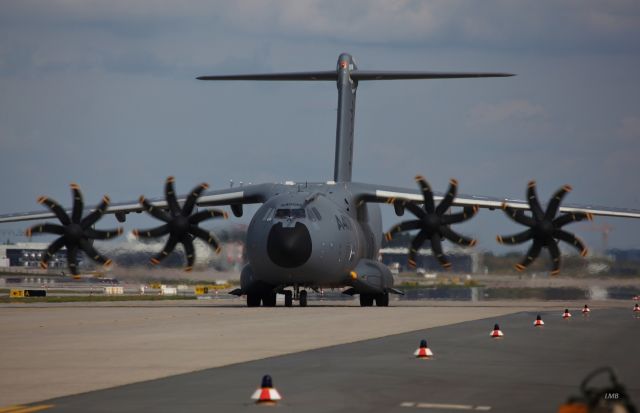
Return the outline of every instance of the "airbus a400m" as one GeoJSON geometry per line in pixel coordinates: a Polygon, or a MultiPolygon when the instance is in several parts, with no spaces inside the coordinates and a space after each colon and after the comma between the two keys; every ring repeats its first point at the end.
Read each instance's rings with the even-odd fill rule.
{"type": "Polygon", "coordinates": [[[211,191],[206,184],[197,185],[187,196],[176,196],[173,177],[166,179],[164,200],[141,197],[138,202],[112,203],[106,195],[97,207],[85,209],[79,186],[72,185],[74,201],[72,211],[67,211],[51,198],[41,197],[38,201],[51,211],[0,215],[0,223],[57,217],[59,224],[39,224],[29,229],[27,234],[52,233],[58,236],[45,253],[41,265],[45,269],[50,256],[66,247],[68,265],[73,274],[78,272],[78,253],[81,249],[92,260],[107,265],[111,262],[93,247],[92,240],[113,238],[122,232],[120,228],[107,231],[97,230],[92,227],[104,213],[113,213],[123,223],[127,213],[145,211],[162,222],[157,228],[133,230],[138,237],[151,238],[168,236],[164,248],[150,260],[157,265],[181,243],[186,256],[188,271],[195,263],[194,239],[198,238],[220,252],[220,244],[215,235],[199,227],[203,220],[227,217],[227,213],[211,207],[228,206],[236,217],[242,216],[244,204],[261,204],[249,224],[246,242],[248,263],[242,270],[240,287],[231,293],[246,296],[247,306],[276,306],[276,293],[284,293],[286,306],[291,306],[296,299],[302,307],[307,305],[307,290],[330,287],[343,288],[346,294],[358,294],[361,306],[388,306],[390,293],[402,293],[394,288],[392,274],[377,258],[383,235],[389,239],[399,232],[418,230],[409,247],[408,264],[415,266],[417,251],[427,241],[434,255],[445,269],[451,265],[443,251],[442,241],[446,240],[465,247],[473,247],[476,241],[454,230],[451,226],[469,219],[481,208],[503,209],[509,217],[529,228],[518,234],[497,237],[500,243],[517,244],[532,240],[532,245],[516,269],[522,271],[537,258],[544,246],[549,250],[552,260],[552,275],[560,271],[559,241],[567,242],[586,256],[587,250],[581,241],[562,228],[567,224],[600,215],[640,218],[639,210],[582,206],[560,206],[561,201],[571,188],[563,185],[543,210],[537,198],[535,182],[528,184],[526,201],[458,195],[458,181],[452,179],[445,194],[434,192],[422,176],[416,176],[417,188],[394,187],[352,182],[352,169],[356,92],[360,82],[379,80],[509,77],[508,73],[483,73],[372,71],[359,70],[350,54],[340,54],[335,70],[285,73],[214,76],[202,76],[197,79],[212,81],[328,81],[337,83],[338,102],[334,175],[331,181],[316,183],[266,183],[211,191]],[[383,234],[380,203],[392,205],[399,217],[407,211],[414,217],[395,226],[383,234]]]}

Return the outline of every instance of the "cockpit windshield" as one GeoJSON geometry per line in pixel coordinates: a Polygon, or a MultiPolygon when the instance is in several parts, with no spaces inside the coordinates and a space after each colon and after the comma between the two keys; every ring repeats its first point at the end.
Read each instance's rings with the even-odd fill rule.
{"type": "Polygon", "coordinates": [[[276,219],[298,219],[307,217],[303,208],[298,208],[292,209],[284,208],[282,209],[277,209],[275,216],[276,219]]]}

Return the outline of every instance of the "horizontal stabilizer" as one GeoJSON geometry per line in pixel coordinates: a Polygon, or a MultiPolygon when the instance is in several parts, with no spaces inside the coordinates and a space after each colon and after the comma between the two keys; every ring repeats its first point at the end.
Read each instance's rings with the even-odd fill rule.
{"type": "MultiPolygon", "coordinates": [[[[500,77],[505,77],[514,76],[514,74],[506,73],[476,72],[435,72],[413,71],[371,71],[353,70],[349,74],[354,81],[367,80],[438,79],[500,77]]],[[[215,80],[219,81],[230,80],[276,81],[336,81],[338,78],[338,71],[319,71],[315,72],[300,72],[256,74],[223,75],[201,76],[197,77],[198,80],[215,80]]]]}
{"type": "Polygon", "coordinates": [[[267,81],[336,81],[338,76],[335,70],[329,71],[303,72],[278,73],[260,74],[223,75],[201,76],[197,77],[198,80],[244,80],[267,81]]]}
{"type": "Polygon", "coordinates": [[[378,80],[427,79],[472,78],[495,77],[507,77],[514,76],[514,74],[506,73],[472,72],[435,72],[413,71],[371,71],[355,70],[350,73],[351,78],[356,81],[365,80],[378,80]]]}

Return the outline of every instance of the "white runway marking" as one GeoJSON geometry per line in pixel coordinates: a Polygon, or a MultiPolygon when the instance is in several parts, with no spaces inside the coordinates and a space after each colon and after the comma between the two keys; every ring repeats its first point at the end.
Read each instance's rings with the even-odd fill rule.
{"type": "Polygon", "coordinates": [[[465,410],[486,411],[490,411],[492,406],[479,406],[459,404],[430,403],[420,402],[404,402],[400,404],[400,407],[418,408],[425,409],[434,409],[457,410],[465,410]]]}

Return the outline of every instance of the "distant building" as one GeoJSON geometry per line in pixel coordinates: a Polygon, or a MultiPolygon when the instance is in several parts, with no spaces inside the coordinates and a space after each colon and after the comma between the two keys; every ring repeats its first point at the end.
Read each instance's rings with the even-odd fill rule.
{"type": "MultiPolygon", "coordinates": [[[[480,260],[480,255],[475,252],[459,249],[452,249],[445,252],[447,259],[451,262],[453,271],[457,272],[474,273],[478,272],[480,260]]],[[[380,250],[381,261],[386,265],[390,267],[400,267],[399,271],[414,271],[408,267],[408,249],[401,247],[387,247],[380,250]]],[[[442,267],[430,249],[421,248],[418,252],[416,259],[416,267],[427,272],[437,272],[442,271],[442,267]]]]}
{"type": "Polygon", "coordinates": [[[636,262],[640,262],[640,249],[611,249],[607,251],[607,255],[611,257],[616,261],[636,262]]]}
{"type": "MultiPolygon", "coordinates": [[[[0,266],[5,267],[14,267],[39,268],[39,264],[49,245],[48,243],[38,243],[24,242],[26,243],[4,244],[0,245],[0,266]]],[[[63,248],[55,254],[49,261],[49,268],[62,268],[66,267],[66,249],[63,248]]]]}

